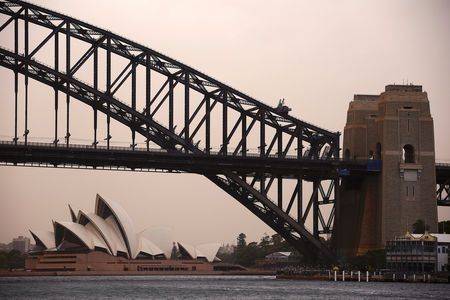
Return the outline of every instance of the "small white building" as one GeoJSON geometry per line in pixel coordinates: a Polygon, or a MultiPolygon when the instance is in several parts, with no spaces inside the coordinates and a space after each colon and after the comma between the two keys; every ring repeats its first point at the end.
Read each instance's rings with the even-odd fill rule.
{"type": "MultiPolygon", "coordinates": [[[[437,270],[438,272],[442,271],[446,271],[449,262],[448,260],[450,248],[450,234],[445,234],[431,233],[431,235],[437,238],[437,270]]],[[[413,234],[414,238],[418,238],[422,236],[422,234],[413,234]]]]}
{"type": "Polygon", "coordinates": [[[278,261],[285,261],[289,260],[289,258],[292,252],[275,252],[265,256],[266,261],[267,260],[278,261]]]}

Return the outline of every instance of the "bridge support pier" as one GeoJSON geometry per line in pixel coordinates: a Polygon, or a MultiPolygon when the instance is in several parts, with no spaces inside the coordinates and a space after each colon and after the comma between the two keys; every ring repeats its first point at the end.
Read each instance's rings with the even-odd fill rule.
{"type": "Polygon", "coordinates": [[[381,173],[377,176],[368,176],[361,178],[351,175],[343,179],[341,187],[340,215],[336,225],[337,231],[336,241],[340,253],[347,255],[363,254],[369,250],[384,248],[385,242],[412,230],[412,224],[419,219],[423,220],[429,227],[430,232],[437,232],[436,176],[434,144],[433,120],[430,114],[429,104],[426,92],[422,92],[422,86],[406,85],[388,85],[381,95],[356,95],[350,104],[344,134],[344,156],[348,159],[361,159],[369,161],[369,169],[372,161],[381,160],[381,173]]]}

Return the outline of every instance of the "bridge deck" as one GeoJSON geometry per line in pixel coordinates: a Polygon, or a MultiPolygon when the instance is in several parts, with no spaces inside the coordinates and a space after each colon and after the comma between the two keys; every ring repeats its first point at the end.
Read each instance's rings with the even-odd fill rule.
{"type": "Polygon", "coordinates": [[[73,168],[85,167],[103,169],[114,169],[136,171],[149,171],[190,172],[202,174],[209,173],[219,174],[223,172],[232,171],[242,175],[251,176],[258,173],[267,173],[285,178],[301,176],[305,180],[312,180],[319,177],[325,179],[336,178],[341,170],[347,170],[351,175],[368,173],[366,160],[347,161],[332,159],[328,160],[299,158],[292,156],[281,158],[274,155],[264,157],[254,154],[249,154],[245,156],[219,155],[210,154],[210,155],[179,152],[170,152],[158,149],[138,149],[132,150],[128,148],[114,147],[99,147],[95,148],[87,145],[70,145],[70,147],[62,146],[57,147],[53,144],[36,143],[20,144],[15,145],[11,142],[0,142],[0,161],[4,163],[49,166],[73,168]]]}

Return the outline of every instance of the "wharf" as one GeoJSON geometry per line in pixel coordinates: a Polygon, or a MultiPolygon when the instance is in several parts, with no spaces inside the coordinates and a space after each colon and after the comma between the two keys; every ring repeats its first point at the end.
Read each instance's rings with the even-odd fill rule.
{"type": "Polygon", "coordinates": [[[450,283],[450,275],[428,275],[424,276],[422,274],[415,276],[410,274],[407,276],[402,274],[401,276],[393,276],[393,274],[373,275],[369,276],[369,279],[367,280],[366,274],[361,274],[361,277],[359,279],[357,274],[352,276],[350,274],[346,274],[344,280],[342,275],[337,275],[335,279],[333,274],[329,275],[319,274],[277,274],[275,279],[288,280],[298,280],[327,281],[346,282],[344,281],[359,282],[393,282],[416,283],[450,283]]]}

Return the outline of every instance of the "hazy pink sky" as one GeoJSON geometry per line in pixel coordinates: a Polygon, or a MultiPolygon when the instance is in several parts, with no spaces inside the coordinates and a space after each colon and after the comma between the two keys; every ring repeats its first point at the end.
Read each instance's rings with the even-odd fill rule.
{"type": "MultiPolygon", "coordinates": [[[[269,105],[276,106],[278,99],[285,98],[294,116],[333,131],[343,131],[348,104],[356,93],[379,94],[387,84],[408,82],[422,85],[428,93],[435,128],[436,160],[450,162],[449,114],[450,108],[450,1],[444,1],[206,1],[180,1],[44,0],[36,3],[127,37],[189,65],[269,105]]],[[[193,244],[212,241],[232,243],[240,232],[245,232],[250,240],[258,240],[264,232],[271,234],[271,230],[232,198],[201,176],[165,174],[0,167],[0,242],[6,242],[18,235],[28,235],[28,228],[46,230],[51,230],[51,220],[69,220],[67,205],[92,211],[96,193],[119,202],[133,219],[138,229],[160,226],[171,226],[174,236],[193,244]]],[[[13,95],[10,71],[0,67],[0,89],[9,110],[13,95]]],[[[31,133],[39,136],[36,123],[53,119],[52,110],[36,110],[32,111],[31,133]]],[[[11,136],[11,113],[0,109],[0,136],[11,136]]],[[[439,219],[450,219],[450,208],[439,208],[439,219]]],[[[30,96],[31,107],[38,107],[39,95],[30,96]]],[[[8,38],[0,34],[1,45],[8,38]]],[[[6,18],[0,17],[0,25],[6,18]]]]}

